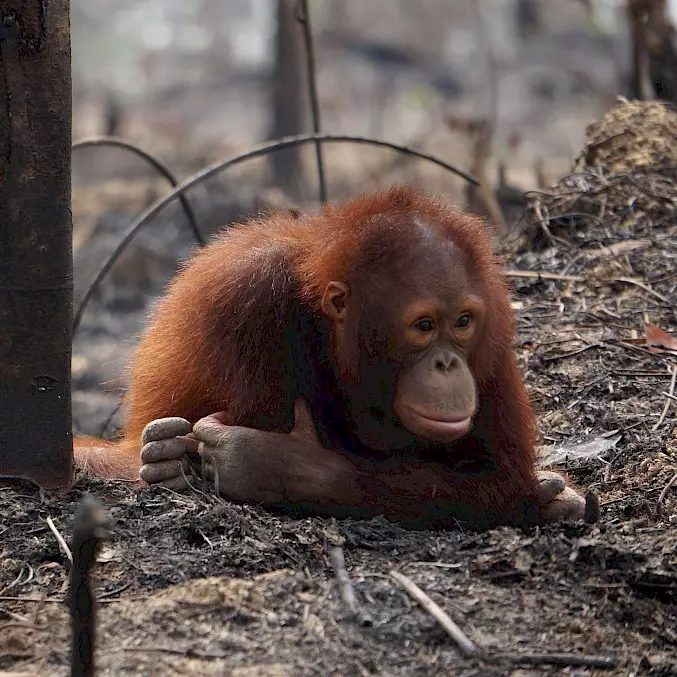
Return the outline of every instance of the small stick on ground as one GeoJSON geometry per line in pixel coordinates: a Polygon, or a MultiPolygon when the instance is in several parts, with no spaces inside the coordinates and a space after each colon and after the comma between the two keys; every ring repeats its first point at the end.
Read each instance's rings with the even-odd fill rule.
{"type": "Polygon", "coordinates": [[[187,486],[190,490],[196,494],[205,498],[207,502],[204,506],[207,507],[212,503],[212,497],[211,497],[196,486],[198,480],[197,476],[189,462],[189,466],[191,471],[191,476],[196,483],[196,484],[191,483],[188,478],[185,472],[183,466],[183,462],[179,466],[180,472],[187,486]]]}
{"type": "Polygon", "coordinates": [[[41,502],[44,503],[45,501],[45,491],[43,487],[37,482],[31,478],[25,476],[17,475],[0,475],[0,483],[9,482],[23,482],[30,485],[34,487],[38,490],[41,502]]]}
{"type": "Polygon", "coordinates": [[[87,496],[83,500],[77,515],[73,538],[73,551],[76,557],[71,570],[70,591],[70,600],[72,628],[71,677],[93,677],[94,672],[95,613],[94,596],[90,586],[90,575],[100,540],[110,538],[110,525],[106,514],[100,503],[92,497],[87,496]]]}
{"type": "Polygon", "coordinates": [[[32,580],[34,576],[34,572],[32,568],[29,564],[24,564],[15,579],[3,588],[0,588],[0,595],[2,595],[21,583],[23,585],[24,585],[32,580]],[[28,578],[23,582],[24,575],[24,571],[27,566],[29,570],[28,578]]]}
{"type": "Polygon", "coordinates": [[[0,601],[13,601],[25,603],[44,603],[63,604],[64,600],[59,598],[39,597],[10,596],[10,595],[0,595],[0,601]]]}
{"type": "Polygon", "coordinates": [[[585,502],[584,521],[588,524],[596,524],[600,518],[600,504],[597,495],[592,492],[588,492],[585,497],[585,502]]]}
{"type": "Polygon", "coordinates": [[[420,604],[423,609],[433,617],[454,641],[458,647],[461,654],[465,657],[475,657],[479,655],[479,649],[465,634],[461,629],[441,607],[432,600],[429,596],[407,577],[399,572],[391,569],[390,575],[410,596],[420,604]]]}
{"type": "Polygon", "coordinates": [[[663,295],[657,292],[650,287],[639,280],[631,278],[619,278],[615,279],[609,280],[604,284],[606,284],[618,282],[633,285],[645,291],[659,300],[665,303],[670,303],[669,299],[663,295]]]}
{"type": "Polygon", "coordinates": [[[523,654],[511,653],[503,653],[491,655],[491,662],[504,660],[516,665],[518,664],[527,665],[542,665],[547,664],[560,667],[593,667],[611,669],[617,667],[617,661],[614,657],[600,656],[595,656],[559,653],[547,654],[527,653],[523,654]]]}
{"type": "Polygon", "coordinates": [[[658,505],[660,510],[669,490],[677,483],[677,473],[675,473],[663,489],[658,499],[658,505]]]}
{"type": "Polygon", "coordinates": [[[47,516],[46,521],[48,526],[54,535],[61,549],[66,556],[72,566],[73,563],[73,557],[71,552],[65,540],[55,525],[50,516],[47,516]]]}
{"type": "Polygon", "coordinates": [[[507,269],[502,272],[506,277],[542,279],[563,281],[582,282],[586,281],[585,277],[577,275],[570,275],[557,273],[553,273],[545,271],[532,271],[512,269],[507,269]]]}
{"type": "Polygon", "coordinates": [[[541,358],[543,362],[553,362],[561,360],[570,358],[578,355],[584,352],[593,349],[600,348],[603,346],[600,344],[591,344],[579,349],[573,351],[558,355],[547,357],[549,356],[545,356],[541,358]]]}
{"type": "Polygon", "coordinates": [[[332,548],[329,553],[331,562],[339,588],[342,600],[347,607],[354,618],[360,626],[365,627],[373,625],[373,620],[367,611],[360,606],[356,598],[353,586],[346,568],[343,549],[337,546],[332,548]]]}
{"type": "Polygon", "coordinates": [[[668,412],[675,392],[675,388],[677,381],[677,364],[672,365],[672,375],[667,397],[666,400],[665,405],[659,419],[652,429],[654,433],[662,424],[668,412]]]}
{"type": "Polygon", "coordinates": [[[159,646],[147,646],[133,646],[123,647],[123,651],[136,652],[151,652],[164,653],[183,656],[188,658],[205,659],[220,659],[225,658],[229,655],[224,652],[205,652],[189,647],[184,648],[159,646]]]}

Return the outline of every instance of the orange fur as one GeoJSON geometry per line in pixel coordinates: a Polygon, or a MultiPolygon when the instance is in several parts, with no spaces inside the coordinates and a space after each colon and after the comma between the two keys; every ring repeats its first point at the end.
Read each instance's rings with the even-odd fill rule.
{"type": "MultiPolygon", "coordinates": [[[[486,327],[483,340],[467,359],[477,384],[479,406],[472,434],[454,444],[452,456],[489,456],[498,480],[478,484],[462,475],[449,485],[449,497],[462,497],[466,512],[491,514],[485,522],[516,521],[523,500],[531,500],[535,488],[535,423],[513,352],[514,324],[507,289],[492,249],[491,239],[481,220],[443,206],[441,202],[404,187],[361,197],[305,217],[282,213],[231,227],[187,262],[155,309],[133,359],[125,405],[124,437],[120,443],[109,445],[96,440],[76,443],[76,466],[98,476],[131,478],[138,470],[141,432],[152,419],[179,415],[193,422],[213,412],[226,411],[230,425],[243,425],[265,431],[290,432],[293,423],[292,404],[299,395],[310,402],[322,444],[333,449],[359,446],[350,435],[350,413],[335,402],[341,382],[327,381],[325,363],[332,360],[331,328],[319,309],[324,288],[330,280],[345,280],[363,301],[362,318],[368,323],[370,295],[387,299],[391,291],[385,270],[393,261],[406,260],[405,275],[415,276],[428,265],[419,256],[421,238],[453,242],[464,259],[470,283],[486,303],[486,327]]],[[[355,361],[364,358],[365,350],[358,341],[347,347],[355,361]]],[[[414,486],[403,476],[403,487],[422,496],[430,486],[414,486]]],[[[435,483],[434,472],[423,468],[420,482],[435,483]]]]}
{"type": "Polygon", "coordinates": [[[75,467],[80,471],[91,476],[113,479],[138,481],[139,460],[137,450],[118,444],[108,442],[92,437],[85,436],[74,439],[74,453],[75,467]]]}

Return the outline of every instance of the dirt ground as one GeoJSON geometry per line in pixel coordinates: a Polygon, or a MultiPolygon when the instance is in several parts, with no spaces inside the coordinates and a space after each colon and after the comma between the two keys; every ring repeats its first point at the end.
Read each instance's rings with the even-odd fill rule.
{"type": "Polygon", "coordinates": [[[66,598],[69,566],[46,519],[70,542],[77,503],[86,492],[100,497],[114,523],[114,537],[102,548],[94,574],[99,598],[98,675],[230,675],[234,677],[283,677],[294,675],[497,675],[677,675],[677,483],[677,423],[674,381],[677,358],[646,339],[644,323],[677,333],[677,161],[676,116],[669,111],[620,105],[592,130],[575,174],[562,180],[548,192],[529,195],[523,222],[508,240],[503,253],[518,320],[517,352],[540,420],[544,458],[600,500],[598,524],[558,524],[526,533],[506,528],[482,533],[405,531],[381,519],[363,522],[291,518],[218,501],[213,496],[137,488],[123,483],[82,480],[65,496],[48,495],[25,482],[0,487],[0,669],[58,676],[69,674],[69,625],[66,598]],[[389,572],[402,572],[436,601],[491,659],[465,658],[434,618],[409,597],[389,572]],[[340,543],[359,605],[371,623],[358,622],[342,600],[328,552],[340,543]],[[649,137],[642,135],[641,120],[653,120],[649,137]],[[563,654],[555,666],[541,654],[563,654]]]}

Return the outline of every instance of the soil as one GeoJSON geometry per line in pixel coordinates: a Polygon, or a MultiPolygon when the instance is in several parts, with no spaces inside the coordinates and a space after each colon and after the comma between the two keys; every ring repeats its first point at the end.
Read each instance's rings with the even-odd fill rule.
{"type": "MultiPolygon", "coordinates": [[[[677,243],[675,167],[648,152],[645,162],[603,168],[599,155],[545,193],[530,195],[522,226],[502,250],[518,319],[517,351],[540,422],[544,454],[583,491],[595,494],[601,510],[597,524],[560,523],[524,533],[507,527],[483,533],[406,531],[380,518],[370,521],[298,519],[221,501],[212,496],[139,488],[127,483],[82,479],[65,495],[48,494],[24,481],[0,486],[0,669],[58,676],[69,674],[70,632],[66,598],[70,565],[53,532],[70,542],[76,506],[86,492],[101,498],[114,525],[114,537],[103,545],[93,574],[98,598],[97,675],[219,675],[273,677],[292,675],[522,675],[677,675],[677,482],[677,426],[674,388],[676,355],[646,342],[644,321],[675,335],[677,331],[677,243]],[[465,658],[435,619],[415,602],[389,573],[402,572],[445,610],[486,656],[465,658]],[[356,618],[343,601],[329,552],[340,545],[362,614],[356,618]]],[[[628,127],[616,109],[594,128],[595,143],[641,135],[641,123],[628,127]]],[[[652,115],[651,138],[662,133],[652,115]]],[[[665,108],[666,125],[674,125],[674,114],[665,108]]]]}

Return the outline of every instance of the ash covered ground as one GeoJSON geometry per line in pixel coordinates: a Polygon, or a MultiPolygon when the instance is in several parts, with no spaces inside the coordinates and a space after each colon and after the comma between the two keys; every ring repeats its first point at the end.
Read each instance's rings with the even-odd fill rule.
{"type": "MultiPolygon", "coordinates": [[[[598,524],[556,524],[527,534],[507,528],[482,533],[405,531],[380,519],[363,522],[289,518],[199,495],[138,488],[130,484],[81,479],[65,496],[46,494],[26,483],[0,487],[0,669],[57,675],[69,674],[69,621],[65,602],[69,565],[45,519],[49,516],[68,541],[72,533],[75,507],[84,493],[93,493],[104,502],[115,526],[114,538],[101,551],[95,577],[100,600],[98,665],[100,675],[221,675],[271,677],[294,675],[677,675],[677,485],[667,486],[677,473],[677,408],[670,395],[677,355],[658,351],[646,338],[645,322],[677,335],[676,115],[658,104],[621,104],[590,130],[575,171],[546,192],[528,195],[523,219],[501,248],[518,318],[517,351],[541,427],[544,459],[554,460],[582,490],[595,492],[602,508],[598,524]],[[553,652],[614,659],[616,667],[523,665],[513,657],[493,664],[464,658],[435,620],[410,599],[388,573],[400,570],[440,604],[470,638],[489,652],[533,655],[553,652]],[[328,551],[340,542],[359,603],[374,621],[369,627],[354,622],[341,599],[328,551]]],[[[147,232],[103,288],[85,322],[75,350],[75,409],[81,429],[97,434],[118,400],[115,388],[101,389],[99,382],[117,376],[146,314],[146,301],[190,249],[190,238],[177,215],[163,230],[147,232]]],[[[92,199],[92,213],[117,202],[82,237],[104,252],[128,212],[143,205],[159,185],[136,192],[128,182],[92,199]]],[[[257,196],[227,208],[244,213],[256,208],[257,196]]],[[[81,252],[80,267],[97,266],[81,252]]]]}

